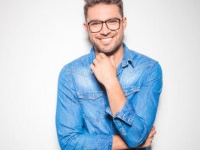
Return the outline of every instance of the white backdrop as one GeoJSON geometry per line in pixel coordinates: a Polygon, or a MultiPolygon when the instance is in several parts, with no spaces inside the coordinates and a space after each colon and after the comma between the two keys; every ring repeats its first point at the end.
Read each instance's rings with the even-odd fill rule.
{"type": "MultiPolygon", "coordinates": [[[[82,26],[83,20],[83,2],[61,0],[57,1],[53,0],[0,0],[0,150],[59,150],[56,134],[55,124],[56,95],[58,74],[63,65],[89,51],[90,45],[87,41],[87,36],[82,26]]],[[[125,34],[125,41],[128,47],[151,57],[159,61],[163,69],[164,85],[157,116],[155,124],[157,131],[151,150],[178,150],[199,149],[200,119],[199,118],[200,111],[199,107],[200,63],[199,59],[200,53],[200,0],[124,0],[125,14],[128,20],[128,24],[125,34]]]]}

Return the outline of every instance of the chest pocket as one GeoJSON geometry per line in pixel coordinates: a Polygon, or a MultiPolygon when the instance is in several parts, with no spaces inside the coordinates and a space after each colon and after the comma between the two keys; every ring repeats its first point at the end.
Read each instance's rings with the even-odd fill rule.
{"type": "Polygon", "coordinates": [[[140,90],[140,88],[138,87],[132,87],[128,89],[123,89],[124,94],[128,100],[133,98],[140,90]]]}
{"type": "Polygon", "coordinates": [[[81,106],[83,111],[83,115],[85,119],[89,119],[90,122],[96,122],[101,121],[105,114],[105,102],[103,96],[103,92],[99,91],[92,91],[94,92],[81,93],[77,93],[79,100],[81,106]]]}

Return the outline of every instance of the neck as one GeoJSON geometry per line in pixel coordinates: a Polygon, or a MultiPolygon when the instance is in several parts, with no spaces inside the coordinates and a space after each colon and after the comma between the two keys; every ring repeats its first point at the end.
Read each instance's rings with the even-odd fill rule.
{"type": "Polygon", "coordinates": [[[113,54],[114,55],[107,56],[111,58],[112,57],[113,57],[116,68],[117,68],[123,58],[123,52],[124,54],[123,50],[123,46],[122,49],[120,46],[120,50],[113,54]]]}
{"type": "MultiPolygon", "coordinates": [[[[123,43],[119,48],[118,50],[113,53],[108,53],[106,54],[108,57],[113,59],[116,67],[117,68],[123,58],[124,51],[123,50],[123,43]]],[[[99,52],[95,50],[96,56],[99,52]]]]}

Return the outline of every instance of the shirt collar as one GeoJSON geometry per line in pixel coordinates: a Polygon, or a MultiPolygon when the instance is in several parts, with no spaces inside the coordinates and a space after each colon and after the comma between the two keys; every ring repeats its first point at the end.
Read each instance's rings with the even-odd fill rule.
{"type": "Polygon", "coordinates": [[[133,57],[131,52],[130,54],[130,49],[126,46],[127,45],[123,43],[124,54],[121,64],[122,68],[126,67],[130,64],[133,65],[133,61],[132,63],[133,59],[132,61],[133,57]]]}
{"type": "Polygon", "coordinates": [[[90,62],[91,60],[90,64],[92,64],[94,59],[95,59],[96,55],[95,57],[95,52],[94,47],[93,45],[90,51],[89,58],[90,56],[90,62]]]}

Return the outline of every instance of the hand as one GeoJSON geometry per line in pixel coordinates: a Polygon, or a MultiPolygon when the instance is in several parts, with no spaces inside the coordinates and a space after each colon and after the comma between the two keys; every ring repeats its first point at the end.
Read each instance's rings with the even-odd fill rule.
{"type": "Polygon", "coordinates": [[[154,136],[156,133],[155,126],[153,126],[145,142],[138,147],[141,148],[142,148],[151,146],[154,136]]]}
{"type": "Polygon", "coordinates": [[[113,141],[112,150],[119,150],[122,149],[120,150],[124,149],[128,149],[128,146],[127,145],[122,138],[118,135],[114,135],[113,137],[113,141]]]}
{"type": "Polygon", "coordinates": [[[93,64],[90,65],[91,68],[98,81],[104,85],[105,87],[110,85],[115,81],[116,81],[117,77],[116,79],[116,68],[114,62],[113,56],[109,57],[102,53],[98,53],[100,54],[97,54],[96,59],[93,60],[93,64]]]}

